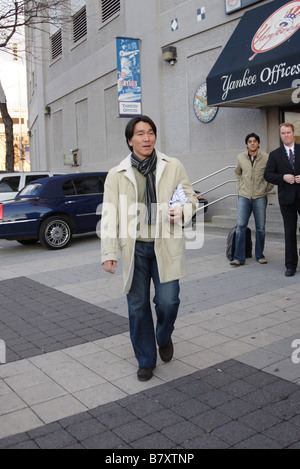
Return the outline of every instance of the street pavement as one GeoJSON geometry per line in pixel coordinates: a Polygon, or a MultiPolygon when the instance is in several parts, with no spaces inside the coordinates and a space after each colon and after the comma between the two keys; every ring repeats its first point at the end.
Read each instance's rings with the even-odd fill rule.
{"type": "Polygon", "coordinates": [[[269,262],[262,266],[250,258],[244,267],[231,267],[225,256],[226,242],[224,235],[206,234],[202,249],[187,249],[187,275],[181,282],[181,306],[173,337],[175,352],[171,363],[158,362],[152,379],[147,382],[139,382],[136,377],[137,365],[129,339],[126,300],[122,292],[121,260],[114,277],[105,273],[100,264],[100,240],[94,235],[78,236],[67,249],[60,251],[47,251],[41,245],[23,246],[16,242],[0,241],[0,361],[3,356],[3,340],[6,345],[6,363],[0,364],[0,449],[44,448],[75,448],[117,450],[145,449],[170,451],[232,448],[259,449],[300,448],[300,272],[290,279],[284,276],[284,243],[266,239],[265,254],[269,262]]]}

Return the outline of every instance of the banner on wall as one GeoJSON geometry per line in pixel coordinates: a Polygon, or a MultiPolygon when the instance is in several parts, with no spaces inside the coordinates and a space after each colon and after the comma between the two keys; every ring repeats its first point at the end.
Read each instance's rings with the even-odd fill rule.
{"type": "Polygon", "coordinates": [[[141,115],[142,111],[141,94],[140,59],[140,40],[138,39],[121,37],[116,37],[117,53],[117,70],[118,94],[119,116],[122,117],[128,117],[137,115],[141,115]]]}

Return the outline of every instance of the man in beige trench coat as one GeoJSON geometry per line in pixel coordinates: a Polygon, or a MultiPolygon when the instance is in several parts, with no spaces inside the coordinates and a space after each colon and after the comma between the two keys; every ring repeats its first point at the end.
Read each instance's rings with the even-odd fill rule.
{"type": "Polygon", "coordinates": [[[171,337],[179,306],[179,281],[186,273],[183,232],[183,225],[189,223],[198,206],[198,201],[184,168],[180,161],[165,155],[155,149],[157,131],[154,123],[148,116],[137,116],[128,122],[125,133],[126,140],[131,152],[117,167],[111,169],[106,179],[102,214],[101,233],[101,251],[103,268],[109,273],[114,274],[117,267],[118,254],[120,246],[123,262],[124,290],[127,296],[131,342],[139,365],[137,375],[139,380],[146,381],[152,377],[157,358],[156,341],[161,359],[166,362],[173,358],[173,345],[171,337]],[[157,320],[156,329],[154,326],[150,302],[150,288],[151,278],[155,289],[154,301],[157,320]],[[181,200],[180,204],[170,208],[170,201],[180,186],[181,200]]]}

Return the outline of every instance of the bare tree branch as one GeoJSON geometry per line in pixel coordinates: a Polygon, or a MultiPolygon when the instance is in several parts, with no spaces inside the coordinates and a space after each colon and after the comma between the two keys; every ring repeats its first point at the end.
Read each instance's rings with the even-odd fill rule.
{"type": "Polygon", "coordinates": [[[30,27],[39,27],[44,24],[62,25],[64,23],[70,20],[70,9],[68,0],[50,0],[46,1],[28,0],[17,1],[9,0],[2,0],[0,4],[0,48],[6,48],[13,37],[17,30],[25,26],[30,27]]]}
{"type": "MultiPolygon", "coordinates": [[[[51,24],[60,28],[65,24],[69,22],[71,17],[69,0],[46,0],[42,1],[34,0],[23,0],[19,1],[9,0],[0,0],[0,49],[10,53],[14,54],[13,45],[14,39],[24,27],[37,29],[42,28],[44,24],[51,24]]],[[[6,145],[6,171],[10,172],[14,171],[14,157],[13,134],[13,121],[9,114],[4,93],[0,83],[0,106],[0,113],[5,127],[6,145]]],[[[20,57],[18,49],[17,59],[20,57]]]]}

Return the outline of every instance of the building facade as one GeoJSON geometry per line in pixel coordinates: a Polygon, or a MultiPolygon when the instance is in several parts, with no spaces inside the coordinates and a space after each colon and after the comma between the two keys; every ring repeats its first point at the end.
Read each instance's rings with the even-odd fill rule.
{"type": "MultiPolygon", "coordinates": [[[[237,154],[245,149],[245,136],[252,131],[260,134],[262,150],[269,152],[280,145],[278,125],[283,120],[294,120],[299,137],[300,107],[297,101],[297,84],[291,85],[287,98],[280,101],[278,90],[270,91],[267,100],[249,101],[235,100],[207,107],[207,78],[245,14],[254,10],[259,13],[263,7],[274,5],[275,10],[292,2],[293,34],[299,42],[297,1],[265,0],[69,0],[70,20],[56,25],[44,25],[42,29],[27,31],[29,128],[31,163],[32,170],[46,170],[71,172],[84,171],[107,171],[129,153],[123,134],[129,117],[119,116],[116,37],[139,39],[140,58],[141,112],[151,117],[158,126],[157,148],[168,155],[178,157],[185,166],[192,182],[200,180],[213,173],[214,177],[200,181],[194,188],[202,192],[217,187],[205,196],[211,200],[235,192],[234,169],[237,154]]],[[[229,197],[212,207],[210,215],[236,204],[234,197],[229,197]]],[[[290,81],[300,79],[300,66],[290,81]]],[[[265,16],[258,14],[258,27],[264,23],[265,16]]],[[[238,80],[232,80],[232,87],[238,87],[238,80]]],[[[262,55],[263,49],[254,53],[262,55]]],[[[253,41],[250,34],[249,47],[253,41]]]]}
{"type": "MultiPolygon", "coordinates": [[[[10,117],[11,117],[13,121],[14,143],[14,171],[30,171],[30,164],[29,141],[27,126],[27,109],[20,109],[9,108],[10,117]]],[[[0,171],[6,171],[6,143],[5,128],[2,117],[0,117],[0,171]]]]}

